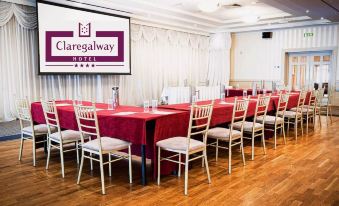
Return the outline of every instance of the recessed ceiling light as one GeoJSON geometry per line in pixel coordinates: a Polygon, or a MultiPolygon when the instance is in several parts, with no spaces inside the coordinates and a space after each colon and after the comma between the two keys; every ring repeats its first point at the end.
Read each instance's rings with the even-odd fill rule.
{"type": "Polygon", "coordinates": [[[311,11],[307,10],[306,9],[306,13],[309,13],[311,11]]]}
{"type": "Polygon", "coordinates": [[[259,18],[258,16],[254,15],[249,15],[245,16],[241,18],[243,22],[248,23],[254,23],[258,22],[259,18]]]}
{"type": "Polygon", "coordinates": [[[219,7],[219,3],[218,2],[214,0],[210,1],[204,0],[206,1],[201,1],[198,5],[198,7],[201,11],[206,12],[212,12],[216,11],[219,7]]]}
{"type": "Polygon", "coordinates": [[[319,18],[322,20],[324,20],[324,17],[319,18]]]}

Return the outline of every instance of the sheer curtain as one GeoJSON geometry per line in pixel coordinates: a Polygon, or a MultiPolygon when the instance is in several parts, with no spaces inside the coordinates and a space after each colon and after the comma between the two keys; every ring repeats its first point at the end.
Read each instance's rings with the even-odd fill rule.
{"type": "Polygon", "coordinates": [[[28,97],[30,101],[37,101],[41,98],[50,99],[73,99],[80,96],[85,100],[103,102],[111,96],[111,86],[120,85],[120,96],[122,104],[136,105],[141,104],[144,99],[154,99],[160,97],[162,89],[167,86],[182,86],[186,82],[191,85],[196,85],[200,82],[208,79],[211,85],[216,85],[228,81],[229,75],[229,40],[226,34],[219,34],[217,38],[214,34],[211,38],[204,36],[131,24],[131,53],[132,75],[45,75],[41,76],[37,75],[38,65],[38,41],[37,36],[35,8],[0,1],[0,72],[1,80],[0,85],[1,89],[0,102],[0,121],[12,120],[16,115],[14,103],[16,98],[28,97]]]}

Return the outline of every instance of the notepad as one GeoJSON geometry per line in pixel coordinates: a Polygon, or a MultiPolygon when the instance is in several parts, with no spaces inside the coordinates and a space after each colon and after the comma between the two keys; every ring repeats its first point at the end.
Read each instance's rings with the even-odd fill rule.
{"type": "Polygon", "coordinates": [[[235,103],[225,102],[221,102],[218,104],[224,104],[222,105],[228,104],[229,105],[233,105],[235,103]]]}
{"type": "Polygon", "coordinates": [[[112,114],[115,115],[121,115],[122,116],[129,115],[137,113],[138,112],[120,112],[112,114]]]}
{"type": "Polygon", "coordinates": [[[64,103],[58,103],[60,104],[56,104],[56,106],[68,106],[72,104],[64,103]]]}
{"type": "Polygon", "coordinates": [[[152,111],[151,114],[160,114],[164,115],[169,114],[173,114],[173,112],[161,111],[152,111]]]}

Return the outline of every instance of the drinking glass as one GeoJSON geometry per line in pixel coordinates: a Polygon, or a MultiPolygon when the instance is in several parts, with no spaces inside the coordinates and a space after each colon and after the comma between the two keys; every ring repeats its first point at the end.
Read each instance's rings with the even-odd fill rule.
{"type": "Polygon", "coordinates": [[[152,110],[153,112],[157,111],[158,104],[158,100],[152,100],[152,110]]]}
{"type": "Polygon", "coordinates": [[[149,106],[149,100],[145,100],[143,104],[144,110],[144,112],[149,112],[149,108],[150,104],[149,106]]]}
{"type": "Polygon", "coordinates": [[[107,102],[108,106],[108,110],[114,110],[113,103],[113,99],[108,99],[107,102]]]}
{"type": "Polygon", "coordinates": [[[247,98],[247,90],[243,90],[243,98],[247,98]]]}
{"type": "Polygon", "coordinates": [[[192,97],[192,104],[195,104],[197,101],[197,97],[198,96],[194,95],[192,97]]]}
{"type": "Polygon", "coordinates": [[[80,95],[78,95],[76,99],[76,104],[78,105],[82,105],[82,96],[80,95]]]}
{"type": "Polygon", "coordinates": [[[220,96],[221,102],[223,102],[225,101],[225,93],[221,93],[221,98],[220,96]]]}
{"type": "Polygon", "coordinates": [[[266,91],[267,93],[266,89],[263,89],[263,94],[266,95],[266,91]]]}

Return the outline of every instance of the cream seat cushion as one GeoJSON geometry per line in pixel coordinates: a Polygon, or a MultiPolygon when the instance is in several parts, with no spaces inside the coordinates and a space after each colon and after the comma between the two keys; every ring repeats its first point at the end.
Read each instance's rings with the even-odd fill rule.
{"type": "MultiPolygon", "coordinates": [[[[157,142],[156,144],[158,147],[165,148],[163,149],[181,153],[185,153],[187,148],[187,137],[173,137],[171,138],[165,139],[157,142]]],[[[191,151],[204,148],[205,146],[206,145],[202,142],[191,138],[190,141],[189,150],[191,151]]]]}
{"type": "MultiPolygon", "coordinates": [[[[128,148],[131,144],[131,143],[126,141],[115,138],[107,137],[102,137],[100,138],[102,150],[105,151],[116,151],[128,148]]],[[[99,151],[99,138],[92,140],[87,142],[83,144],[83,148],[95,151],[99,151]]]]}
{"type": "MultiPolygon", "coordinates": [[[[244,124],[243,128],[245,130],[243,131],[252,132],[253,128],[253,122],[245,121],[244,124]]],[[[237,130],[241,130],[241,122],[236,122],[235,124],[234,122],[233,128],[237,130]]],[[[257,123],[255,123],[254,128],[256,130],[262,129],[264,128],[263,124],[257,123]]]]}
{"type": "MultiPolygon", "coordinates": [[[[218,127],[217,127],[209,130],[207,134],[209,138],[219,139],[223,140],[228,141],[230,137],[230,129],[218,127]]],[[[237,130],[232,130],[232,140],[241,138],[241,132],[237,130]]]]}
{"type": "MultiPolygon", "coordinates": [[[[81,133],[79,131],[71,130],[63,130],[65,131],[61,131],[61,134],[63,141],[76,141],[81,139],[81,133]]],[[[60,141],[60,136],[59,132],[55,132],[50,135],[50,138],[54,140],[60,141]]]]}
{"type": "MultiPolygon", "coordinates": [[[[48,129],[46,124],[38,124],[40,125],[35,125],[33,126],[35,134],[37,135],[41,135],[46,134],[48,133],[48,129]]],[[[27,134],[32,134],[32,127],[30,126],[23,128],[22,131],[27,134]]],[[[56,130],[56,128],[55,127],[51,127],[51,132],[55,132],[56,130]]]]}
{"type": "MultiPolygon", "coordinates": [[[[283,118],[274,116],[266,115],[265,122],[265,124],[271,124],[271,125],[275,124],[276,121],[277,123],[278,124],[282,124],[284,122],[283,118]]],[[[264,117],[262,116],[258,117],[257,117],[256,121],[260,123],[264,123],[263,122],[264,117]]]]}
{"type": "MultiPolygon", "coordinates": [[[[288,118],[294,118],[298,116],[301,116],[303,114],[301,112],[291,111],[285,111],[285,117],[288,118]]],[[[282,113],[277,114],[280,116],[282,116],[282,113]]]]}
{"type": "MultiPolygon", "coordinates": [[[[298,110],[303,112],[301,113],[305,113],[310,112],[308,113],[314,112],[314,110],[310,105],[310,108],[306,107],[301,108],[298,110]]],[[[293,112],[297,111],[297,108],[295,107],[290,109],[292,110],[290,111],[295,111],[293,112]]]]}

